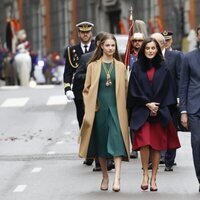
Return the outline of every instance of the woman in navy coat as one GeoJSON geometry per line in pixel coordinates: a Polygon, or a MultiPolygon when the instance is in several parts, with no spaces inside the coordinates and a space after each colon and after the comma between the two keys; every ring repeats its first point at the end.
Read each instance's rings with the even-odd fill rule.
{"type": "Polygon", "coordinates": [[[129,111],[129,123],[130,127],[134,132],[134,150],[140,150],[141,159],[143,170],[143,178],[141,186],[141,190],[148,190],[148,185],[150,180],[150,191],[157,191],[156,178],[160,157],[160,150],[175,149],[180,147],[180,145],[176,130],[173,124],[171,115],[168,107],[176,104],[176,95],[172,85],[172,81],[170,73],[166,65],[159,45],[156,40],[152,38],[149,38],[144,41],[138,55],[138,60],[134,65],[133,69],[130,76],[129,83],[127,104],[129,111]],[[149,180],[148,168],[150,154],[151,152],[152,166],[152,174],[150,179],[149,180]]]}

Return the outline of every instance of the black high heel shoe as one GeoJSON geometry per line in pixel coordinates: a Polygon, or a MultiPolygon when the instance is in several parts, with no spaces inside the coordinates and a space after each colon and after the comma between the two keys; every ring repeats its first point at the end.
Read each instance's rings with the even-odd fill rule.
{"type": "Polygon", "coordinates": [[[142,183],[141,188],[141,189],[145,191],[146,190],[148,189],[149,177],[147,179],[147,184],[143,185],[142,183]]]}
{"type": "Polygon", "coordinates": [[[155,185],[153,187],[152,184],[152,180],[150,183],[150,191],[154,192],[157,191],[158,191],[157,184],[156,186],[156,181],[155,180],[155,185]]]}

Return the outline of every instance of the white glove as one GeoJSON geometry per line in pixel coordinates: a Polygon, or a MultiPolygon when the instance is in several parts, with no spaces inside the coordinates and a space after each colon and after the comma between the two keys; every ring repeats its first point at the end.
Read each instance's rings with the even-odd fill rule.
{"type": "Polygon", "coordinates": [[[73,100],[75,97],[73,91],[69,90],[66,92],[66,96],[68,100],[73,100]]]}

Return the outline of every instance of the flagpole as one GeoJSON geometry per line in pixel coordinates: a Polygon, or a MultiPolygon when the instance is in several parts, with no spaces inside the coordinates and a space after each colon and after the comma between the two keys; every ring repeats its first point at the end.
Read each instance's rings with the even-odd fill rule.
{"type": "Polygon", "coordinates": [[[133,8],[131,7],[129,11],[129,28],[128,35],[128,39],[127,43],[126,48],[124,59],[124,63],[127,69],[128,67],[129,69],[130,62],[130,58],[131,42],[131,38],[133,34],[134,28],[133,12],[133,8]]]}

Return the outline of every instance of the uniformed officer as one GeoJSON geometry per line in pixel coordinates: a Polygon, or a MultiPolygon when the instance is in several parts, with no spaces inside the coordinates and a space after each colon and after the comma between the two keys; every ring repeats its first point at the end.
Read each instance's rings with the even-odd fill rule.
{"type": "MultiPolygon", "coordinates": [[[[64,55],[65,55],[65,59],[64,82],[64,90],[68,100],[74,100],[76,109],[76,113],[79,126],[79,128],[81,127],[84,114],[84,105],[82,95],[80,88],[82,88],[84,83],[80,82],[73,81],[73,78],[76,71],[79,65],[79,62],[81,55],[94,50],[95,49],[95,45],[93,40],[92,39],[92,30],[94,26],[92,23],[84,21],[84,22],[79,23],[76,25],[78,32],[78,36],[80,40],[80,41],[77,45],[71,46],[66,48],[64,55]],[[73,84],[73,89],[72,86],[72,82],[73,84]]],[[[93,159],[85,159],[84,164],[88,165],[92,165],[93,159]]]]}
{"type": "Polygon", "coordinates": [[[73,90],[71,86],[73,81],[73,77],[77,69],[81,55],[88,52],[93,51],[95,48],[94,42],[92,40],[92,29],[94,25],[92,23],[88,22],[81,22],[76,25],[76,26],[78,30],[78,36],[80,40],[80,42],[76,45],[69,47],[67,47],[66,52],[66,57],[64,75],[64,89],[68,100],[74,100],[76,108],[77,119],[79,124],[79,127],[81,127],[83,116],[84,115],[83,104],[82,96],[77,88],[78,88],[78,83],[74,83],[72,84],[77,86],[75,88],[73,85],[73,90]]]}
{"type": "MultiPolygon", "coordinates": [[[[166,64],[171,74],[172,78],[172,83],[174,87],[174,90],[176,94],[177,102],[180,100],[178,100],[179,94],[178,96],[180,75],[181,68],[183,65],[184,54],[182,52],[175,50],[172,49],[172,38],[173,32],[165,30],[161,34],[159,33],[155,33],[150,36],[154,38],[159,42],[159,43],[161,47],[163,55],[165,59],[166,64]],[[168,43],[167,47],[166,45],[166,40],[168,43]]],[[[165,171],[169,171],[167,172],[173,171],[173,165],[175,165],[176,149],[168,149],[166,152],[164,151],[161,152],[161,158],[160,162],[161,164],[165,164],[165,171]]],[[[170,106],[170,113],[171,113],[174,124],[177,129],[177,131],[179,130],[178,119],[179,110],[178,105],[170,106]]]]}
{"type": "Polygon", "coordinates": [[[161,34],[164,36],[165,40],[165,48],[169,50],[172,50],[172,46],[173,40],[172,35],[173,37],[173,32],[171,31],[164,30],[161,34]]]}

